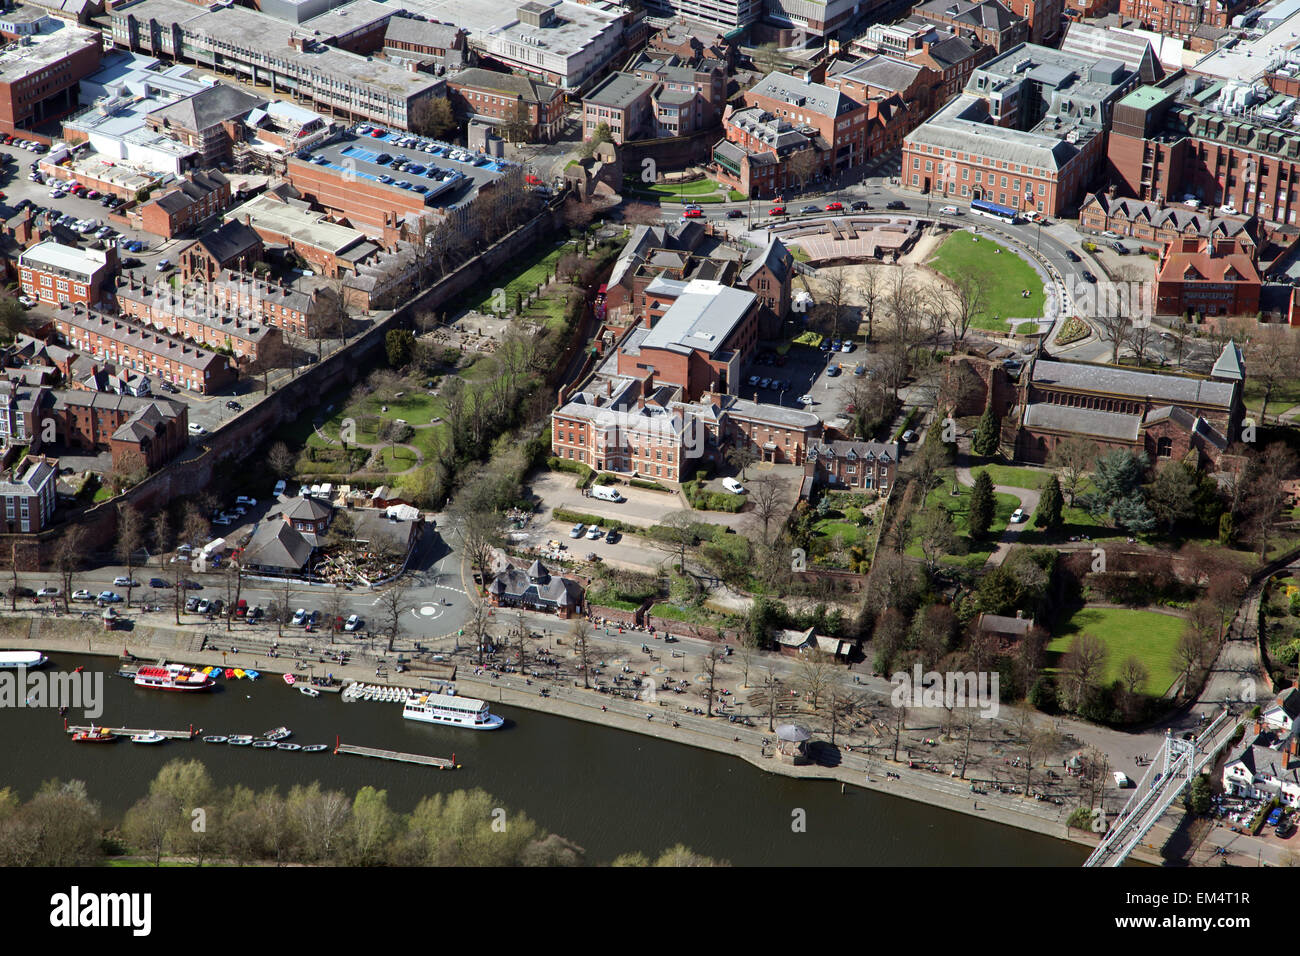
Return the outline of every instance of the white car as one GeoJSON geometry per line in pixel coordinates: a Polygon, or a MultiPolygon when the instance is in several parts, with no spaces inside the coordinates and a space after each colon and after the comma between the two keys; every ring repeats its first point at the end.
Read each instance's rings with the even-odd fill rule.
{"type": "Polygon", "coordinates": [[[345,620],[344,629],[347,632],[354,632],[361,628],[362,622],[361,618],[357,614],[352,614],[345,620]]]}
{"type": "Polygon", "coordinates": [[[71,594],[71,599],[75,601],[92,601],[96,599],[90,591],[83,589],[78,589],[71,594]]]}
{"type": "Polygon", "coordinates": [[[307,616],[307,611],[301,607],[293,614],[292,623],[295,626],[302,626],[305,624],[307,616]]]}
{"type": "Polygon", "coordinates": [[[202,426],[196,423],[190,423],[188,427],[190,435],[200,436],[207,434],[207,430],[202,426]]]}
{"type": "Polygon", "coordinates": [[[37,591],[37,597],[55,597],[61,594],[60,588],[56,587],[43,587],[37,591]]]}
{"type": "Polygon", "coordinates": [[[806,406],[816,404],[815,399],[809,394],[805,394],[798,399],[799,403],[806,406]]]}
{"type": "Polygon", "coordinates": [[[123,576],[119,576],[114,579],[113,583],[115,587],[134,588],[142,586],[138,582],[128,577],[123,576]]]}
{"type": "Polygon", "coordinates": [[[213,519],[213,524],[224,526],[229,526],[233,524],[234,520],[230,515],[223,514],[213,519]]]}
{"type": "Polygon", "coordinates": [[[734,478],[728,477],[722,479],[722,486],[728,491],[734,494],[744,494],[745,490],[744,486],[734,478]]]}
{"type": "Polygon", "coordinates": [[[1023,509],[1017,508],[1010,517],[1010,521],[1013,523],[1018,523],[1026,521],[1028,516],[1023,509]]]}
{"type": "Polygon", "coordinates": [[[257,505],[257,499],[246,496],[239,496],[235,499],[236,505],[254,507],[257,505]]]}

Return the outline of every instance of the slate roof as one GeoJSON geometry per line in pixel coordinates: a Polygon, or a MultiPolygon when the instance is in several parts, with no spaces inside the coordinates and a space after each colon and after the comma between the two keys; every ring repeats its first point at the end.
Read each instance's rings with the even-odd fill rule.
{"type": "Polygon", "coordinates": [[[231,219],[219,227],[198,237],[195,241],[219,264],[229,263],[254,250],[260,250],[262,246],[262,239],[255,230],[241,222],[231,219]]]}
{"type": "Polygon", "coordinates": [[[869,461],[880,460],[897,462],[900,457],[900,445],[896,442],[886,442],[838,440],[830,441],[810,442],[807,453],[810,460],[820,457],[835,458],[843,458],[847,460],[865,460],[869,461]]]}
{"type": "Polygon", "coordinates": [[[1139,416],[1045,403],[1030,403],[1026,408],[1023,421],[1025,426],[1087,434],[1099,437],[1131,441],[1137,440],[1141,420],[1139,416]]]}
{"type": "Polygon", "coordinates": [[[1175,375],[1168,375],[1111,367],[1044,360],[1038,360],[1033,365],[1032,380],[1035,384],[1142,398],[1149,397],[1164,404],[1193,403],[1220,407],[1226,410],[1231,407],[1235,386],[1229,383],[1175,375]]]}
{"type": "Polygon", "coordinates": [[[576,608],[582,604],[582,587],[577,582],[567,578],[551,575],[548,569],[537,560],[527,571],[512,567],[497,574],[488,587],[489,593],[506,600],[538,606],[576,608]]]}
{"type": "Polygon", "coordinates": [[[264,97],[248,93],[236,87],[218,83],[189,97],[154,111],[150,114],[174,126],[187,130],[202,131],[226,121],[244,116],[256,108],[267,106],[269,101],[264,97]]]}
{"type": "Polygon", "coordinates": [[[774,72],[769,74],[751,89],[753,94],[779,100],[800,109],[830,117],[838,117],[859,108],[860,104],[848,95],[821,84],[808,82],[780,73],[774,72]]]}
{"type": "Polygon", "coordinates": [[[315,546],[302,534],[286,522],[263,522],[242,554],[243,564],[272,568],[292,569],[296,570],[304,567],[315,546]]]}

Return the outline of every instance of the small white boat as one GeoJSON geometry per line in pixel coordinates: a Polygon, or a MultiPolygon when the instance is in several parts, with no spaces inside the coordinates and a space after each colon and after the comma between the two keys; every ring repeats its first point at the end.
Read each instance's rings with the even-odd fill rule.
{"type": "Polygon", "coordinates": [[[272,749],[278,746],[277,742],[269,739],[259,739],[252,742],[252,747],[258,749],[272,749]]]}
{"type": "Polygon", "coordinates": [[[319,698],[320,692],[314,688],[302,684],[299,688],[299,692],[303,695],[312,698],[319,698]]]}
{"type": "Polygon", "coordinates": [[[253,742],[253,738],[249,735],[235,735],[229,737],[228,743],[232,746],[250,746],[253,742]]]}
{"type": "Polygon", "coordinates": [[[228,737],[220,735],[210,735],[202,738],[203,742],[213,744],[223,744],[228,742],[228,737]]]}
{"type": "Polygon", "coordinates": [[[290,742],[282,742],[277,745],[277,749],[283,751],[297,751],[302,749],[301,745],[290,742]]]}
{"type": "Polygon", "coordinates": [[[146,733],[131,735],[130,742],[137,744],[157,744],[165,742],[167,738],[156,731],[150,731],[146,733]]]}
{"type": "Polygon", "coordinates": [[[303,746],[302,752],[307,753],[313,753],[325,751],[329,747],[324,744],[312,744],[303,746]]]}
{"type": "Polygon", "coordinates": [[[287,739],[292,736],[292,732],[286,727],[282,726],[265,732],[262,736],[264,739],[275,742],[287,739]]]}

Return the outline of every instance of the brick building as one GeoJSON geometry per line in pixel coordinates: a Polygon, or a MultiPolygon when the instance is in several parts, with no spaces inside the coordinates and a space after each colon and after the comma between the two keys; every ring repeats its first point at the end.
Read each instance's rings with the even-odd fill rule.
{"type": "Polygon", "coordinates": [[[240,364],[271,363],[281,356],[284,346],[281,330],[264,322],[261,318],[230,311],[208,297],[173,288],[169,281],[161,280],[152,285],[132,277],[115,289],[115,300],[120,314],[142,325],[152,327],[211,349],[230,351],[240,364]]]}
{"type": "Polygon", "coordinates": [[[851,43],[851,51],[866,56],[878,55],[933,71],[937,78],[927,114],[936,110],[961,92],[975,69],[996,55],[995,49],[973,38],[958,34],[949,27],[931,21],[913,17],[894,24],[876,24],[868,28],[867,33],[851,43]]]}
{"type": "Polygon", "coordinates": [[[7,533],[33,533],[43,531],[51,522],[56,504],[56,487],[58,475],[58,460],[36,455],[28,455],[0,474],[0,496],[4,503],[4,527],[7,533]]]}
{"type": "Polygon", "coordinates": [[[1188,39],[1202,25],[1223,28],[1231,27],[1233,18],[1256,5],[1257,0],[1119,0],[1119,15],[1124,20],[1134,20],[1142,28],[1180,39],[1188,39]]]}
{"type": "Polygon", "coordinates": [[[147,202],[140,208],[141,228],[150,233],[169,239],[193,229],[227,208],[231,201],[230,181],[217,170],[196,170],[187,174],[186,179],[175,188],[147,202]]]}
{"type": "Polygon", "coordinates": [[[205,395],[215,392],[236,380],[236,372],[225,355],[203,349],[183,340],[140,326],[131,321],[73,308],[63,308],[55,316],[52,324],[64,343],[94,356],[205,395]]]}
{"type": "Polygon", "coordinates": [[[652,371],[657,382],[682,387],[686,400],[693,400],[706,391],[734,394],[742,370],[753,351],[758,335],[760,305],[757,294],[706,280],[684,281],[660,276],[646,286],[641,328],[632,333],[619,351],[616,366],[618,374],[635,378],[652,371]]]}
{"type": "Polygon", "coordinates": [[[1261,279],[1248,250],[1232,239],[1181,238],[1167,244],[1156,269],[1155,309],[1157,315],[1212,316],[1254,316],[1259,312],[1261,279]]]}
{"type": "Polygon", "coordinates": [[[835,440],[815,442],[809,447],[804,476],[813,479],[813,486],[825,486],[833,490],[875,491],[882,497],[886,496],[892,487],[901,455],[898,443],[835,440]]]}
{"type": "Polygon", "coordinates": [[[266,324],[296,336],[314,338],[333,322],[338,313],[338,292],[328,285],[319,285],[309,288],[298,288],[306,283],[306,278],[294,285],[227,270],[215,277],[207,286],[207,292],[214,304],[221,309],[260,320],[266,324]]]}
{"type": "Polygon", "coordinates": [[[1113,189],[1088,196],[1080,208],[1079,231],[1095,235],[1113,232],[1159,249],[1168,243],[1183,239],[1234,240],[1255,260],[1261,244],[1260,223],[1253,217],[1225,214],[1217,210],[1193,209],[1182,203],[1168,204],[1118,197],[1113,189]]]}
{"type": "MultiPolygon", "coordinates": [[[[328,213],[315,210],[305,201],[267,192],[230,211],[230,218],[253,229],[266,244],[283,246],[304,259],[317,275],[332,279],[355,273],[360,264],[378,256],[382,248],[359,230],[330,221],[328,213]]],[[[372,195],[370,189],[358,183],[347,184],[339,171],[328,180],[338,188],[349,185],[352,191],[351,195],[331,194],[330,199],[358,210],[382,208],[391,199],[372,195]]],[[[290,177],[303,166],[311,165],[291,160],[290,177]]],[[[312,179],[312,184],[325,182],[324,178],[312,179]]]]}
{"type": "Polygon", "coordinates": [[[261,238],[255,230],[241,222],[232,220],[199,236],[176,251],[176,262],[184,283],[196,279],[211,282],[224,271],[249,271],[261,258],[264,248],[261,238]]]}
{"type": "Polygon", "coordinates": [[[157,397],[137,397],[85,390],[62,390],[55,393],[51,408],[60,440],[69,447],[94,452],[110,450],[115,468],[126,470],[144,469],[152,473],[182,452],[188,445],[188,406],[183,402],[157,397]]]}
{"type": "Polygon", "coordinates": [[[1043,464],[1056,444],[1070,436],[1083,436],[1095,442],[1103,452],[1118,448],[1144,453],[1154,465],[1163,460],[1182,460],[1198,468],[1212,468],[1231,443],[1238,439],[1243,412],[1244,365],[1239,347],[1229,341],[1208,377],[1150,372],[1126,368],[1038,358],[1022,371],[1014,405],[1000,410],[1015,432],[1015,452],[1017,459],[1043,464]]]}
{"type": "MultiPolygon", "coordinates": [[[[1037,39],[1031,39],[1029,22],[1025,17],[1019,16],[998,0],[931,0],[913,7],[911,17],[947,26],[961,35],[978,40],[980,44],[992,46],[994,51],[1000,53],[1025,42],[1042,43],[1037,39]]],[[[1029,0],[1024,6],[1033,8],[1034,0],[1029,0]]],[[[1059,18],[1059,0],[1057,6],[1059,18]]]]}
{"type": "Polygon", "coordinates": [[[223,83],[218,83],[199,92],[149,113],[145,119],[147,128],[163,134],[193,149],[199,156],[205,168],[232,161],[234,144],[243,138],[244,120],[253,110],[268,106],[268,99],[223,83]]]}
{"type": "Polygon", "coordinates": [[[500,127],[520,123],[526,127],[528,141],[550,141],[562,130],[565,118],[565,98],[562,90],[532,77],[503,73],[472,67],[447,77],[447,93],[457,119],[463,122],[477,121],[500,127]]]}
{"type": "Polygon", "coordinates": [[[1106,132],[1113,105],[1138,82],[1138,74],[1117,59],[1089,58],[1043,47],[1023,44],[993,59],[972,74],[964,93],[904,138],[901,181],[905,188],[946,198],[981,199],[1016,209],[1060,216],[1077,203],[1106,157],[1106,132]]]}
{"type": "Polygon", "coordinates": [[[81,249],[51,241],[44,241],[32,246],[21,253],[18,260],[19,284],[25,294],[46,304],[77,303],[92,305],[98,304],[102,297],[105,283],[117,267],[116,250],[81,249]]]}
{"type": "Polygon", "coordinates": [[[1108,174],[1121,193],[1146,201],[1193,199],[1232,214],[1258,217],[1267,229],[1296,225],[1300,204],[1300,135],[1287,120],[1287,98],[1279,94],[1262,96],[1256,88],[1231,82],[1189,81],[1197,91],[1186,95],[1181,84],[1165,88],[1148,86],[1135,90],[1116,105],[1107,152],[1108,174]]]}
{"type": "Polygon", "coordinates": [[[85,29],[51,17],[43,17],[32,23],[20,42],[9,45],[0,55],[0,133],[23,133],[70,115],[79,108],[79,83],[99,69],[102,46],[99,31],[85,29]]]}
{"type": "Polygon", "coordinates": [[[453,24],[417,20],[405,15],[394,15],[387,24],[383,42],[384,56],[399,63],[413,63],[422,69],[454,69],[465,64],[467,57],[467,31],[453,24]]]}

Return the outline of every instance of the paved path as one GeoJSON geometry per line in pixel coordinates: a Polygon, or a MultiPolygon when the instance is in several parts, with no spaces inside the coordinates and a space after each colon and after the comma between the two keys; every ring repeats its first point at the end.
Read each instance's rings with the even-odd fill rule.
{"type": "MultiPolygon", "coordinates": [[[[1037,509],[1041,495],[1041,491],[1002,485],[994,485],[995,492],[1012,495],[1020,501],[1020,507],[1028,516],[1026,520],[1020,523],[1008,524],[1002,533],[996,546],[988,561],[989,566],[997,567],[1001,565],[1012,547],[1019,539],[1022,533],[1031,527],[1033,516],[1037,509]]],[[[973,486],[974,479],[970,465],[959,465],[956,470],[959,482],[965,486],[973,486]]],[[[963,453],[961,459],[968,460],[963,453]]]]}

